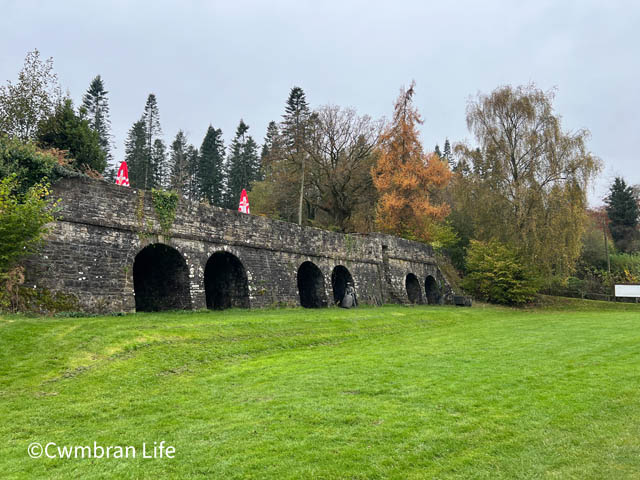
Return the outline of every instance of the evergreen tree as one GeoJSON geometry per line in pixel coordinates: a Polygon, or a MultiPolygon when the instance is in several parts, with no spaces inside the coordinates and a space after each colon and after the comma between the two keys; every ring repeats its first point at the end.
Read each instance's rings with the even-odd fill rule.
{"type": "Polygon", "coordinates": [[[638,236],[637,228],[640,214],[638,205],[631,187],[626,185],[624,179],[617,177],[611,187],[609,195],[605,200],[607,213],[609,220],[609,225],[612,237],[617,248],[625,252],[630,252],[634,250],[638,236]]]}
{"type": "Polygon", "coordinates": [[[272,217],[292,222],[303,223],[314,218],[318,194],[309,175],[309,164],[308,147],[314,123],[312,114],[307,103],[304,91],[298,87],[292,87],[285,105],[285,113],[280,124],[270,122],[261,155],[263,180],[256,182],[252,189],[252,210],[272,217]]]}
{"type": "Polygon", "coordinates": [[[54,115],[40,123],[37,136],[38,142],[43,148],[55,148],[68,151],[68,156],[73,159],[72,165],[79,170],[91,169],[102,173],[106,165],[105,154],[100,145],[98,133],[90,127],[88,121],[81,118],[74,110],[72,100],[67,98],[57,106],[54,115]]]}
{"type": "Polygon", "coordinates": [[[187,160],[188,177],[187,180],[187,195],[190,200],[199,200],[198,170],[199,168],[199,153],[197,148],[192,145],[188,145],[186,154],[187,160]]]}
{"type": "Polygon", "coordinates": [[[252,182],[259,180],[261,176],[260,169],[260,162],[258,154],[258,146],[251,136],[247,134],[249,128],[242,119],[237,128],[235,136],[230,146],[227,168],[227,185],[225,199],[225,207],[232,209],[237,208],[242,188],[250,190],[252,182]]]}
{"type": "Polygon", "coordinates": [[[221,129],[215,129],[210,125],[204,138],[200,149],[198,171],[198,181],[200,197],[206,200],[212,205],[223,206],[224,180],[225,175],[224,168],[225,148],[221,129]]]}
{"type": "Polygon", "coordinates": [[[146,151],[146,145],[145,126],[144,121],[141,119],[134,123],[128,133],[125,143],[125,160],[128,166],[130,186],[133,188],[144,188],[145,184],[145,166],[147,162],[146,151]]]}
{"type": "Polygon", "coordinates": [[[280,133],[277,125],[275,121],[271,121],[268,125],[261,152],[261,162],[263,169],[270,163],[272,158],[280,149],[280,133]]]}
{"type": "Polygon", "coordinates": [[[181,129],[177,134],[171,145],[170,158],[170,187],[184,196],[188,196],[190,187],[189,174],[189,162],[187,137],[181,129]]]}
{"type": "Polygon", "coordinates": [[[290,92],[285,108],[285,115],[283,116],[282,133],[283,137],[290,161],[295,165],[299,172],[298,218],[298,224],[302,224],[303,210],[303,205],[305,193],[305,179],[306,161],[305,146],[307,133],[307,129],[310,117],[310,112],[304,91],[299,87],[293,87],[290,92]]]}
{"type": "Polygon", "coordinates": [[[442,157],[445,161],[447,161],[449,165],[452,169],[455,167],[450,143],[447,137],[445,140],[442,157]]]}
{"type": "Polygon", "coordinates": [[[441,159],[443,156],[443,155],[438,144],[435,145],[434,153],[436,153],[441,159]]]}
{"type": "Polygon", "coordinates": [[[152,159],[154,142],[162,133],[159,118],[159,111],[155,94],[151,93],[148,97],[144,110],[143,119],[145,128],[146,150],[147,159],[144,168],[145,182],[144,187],[145,189],[154,187],[153,179],[157,177],[157,172],[154,171],[154,167],[152,159]]]}
{"type": "Polygon", "coordinates": [[[161,187],[163,188],[168,186],[167,178],[168,174],[166,147],[162,139],[155,139],[152,152],[152,159],[151,163],[153,167],[154,176],[153,183],[156,188],[161,187]]]}
{"type": "Polygon", "coordinates": [[[446,159],[450,158],[451,154],[451,147],[448,138],[446,138],[445,141],[443,151],[443,155],[445,158],[446,159]]]}
{"type": "Polygon", "coordinates": [[[103,82],[99,74],[92,81],[87,91],[83,97],[82,107],[90,126],[98,133],[99,137],[100,146],[104,152],[107,162],[107,169],[113,169],[113,157],[111,151],[112,142],[111,125],[109,115],[109,108],[107,95],[108,91],[105,90],[103,82]]]}

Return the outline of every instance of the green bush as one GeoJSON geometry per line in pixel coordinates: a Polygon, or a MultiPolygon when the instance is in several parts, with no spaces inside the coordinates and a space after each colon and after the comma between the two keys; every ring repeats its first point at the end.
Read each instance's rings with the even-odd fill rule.
{"type": "Polygon", "coordinates": [[[17,175],[13,174],[0,180],[0,275],[9,270],[20,258],[33,252],[46,230],[46,224],[54,220],[52,213],[53,206],[47,197],[49,193],[48,184],[37,184],[29,188],[23,196],[16,192],[19,186],[17,175]]]}
{"type": "Polygon", "coordinates": [[[513,248],[496,241],[487,243],[471,240],[467,253],[467,274],[462,283],[463,288],[477,298],[494,303],[510,305],[519,305],[527,303],[533,300],[538,289],[538,282],[532,270],[526,266],[513,248]]]}
{"type": "Polygon", "coordinates": [[[18,264],[19,260],[26,255],[32,253],[41,241],[46,229],[46,225],[54,220],[53,213],[54,205],[47,197],[49,192],[47,184],[36,184],[32,186],[23,194],[18,193],[21,186],[15,173],[0,179],[0,310],[18,310],[23,303],[22,287],[19,285],[24,281],[23,270],[18,264]]]}
{"type": "Polygon", "coordinates": [[[152,200],[156,214],[162,230],[166,235],[172,227],[174,221],[179,198],[177,192],[173,191],[166,191],[153,188],[152,191],[152,200]]]}
{"type": "Polygon", "coordinates": [[[25,142],[3,135],[0,139],[0,178],[6,178],[14,174],[12,185],[14,192],[20,195],[25,195],[28,189],[45,181],[53,182],[60,176],[62,168],[55,156],[39,149],[32,142],[25,142]]]}
{"type": "Polygon", "coordinates": [[[613,274],[625,274],[625,271],[632,276],[636,277],[640,276],[640,254],[636,253],[633,254],[627,253],[610,254],[611,269],[613,274]]]}

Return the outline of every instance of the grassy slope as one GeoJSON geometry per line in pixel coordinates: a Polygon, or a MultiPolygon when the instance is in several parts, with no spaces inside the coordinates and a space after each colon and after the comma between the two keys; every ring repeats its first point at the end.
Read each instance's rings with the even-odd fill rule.
{"type": "Polygon", "coordinates": [[[80,319],[0,317],[0,470],[2,478],[160,478],[434,478],[637,478],[640,474],[640,307],[571,301],[526,311],[481,306],[470,309],[415,307],[392,307],[313,311],[302,309],[154,314],[80,319]],[[27,456],[26,446],[34,441],[71,445],[91,444],[94,440],[103,445],[135,445],[163,440],[177,448],[176,459],[33,460],[27,456]]]}

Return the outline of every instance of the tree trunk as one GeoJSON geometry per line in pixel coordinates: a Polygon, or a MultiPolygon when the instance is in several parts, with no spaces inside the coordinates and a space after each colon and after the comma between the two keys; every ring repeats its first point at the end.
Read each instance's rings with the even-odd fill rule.
{"type": "Polygon", "coordinates": [[[302,215],[303,207],[304,191],[305,169],[305,159],[303,154],[301,161],[302,161],[300,192],[299,198],[298,219],[298,224],[302,226],[302,215]]]}

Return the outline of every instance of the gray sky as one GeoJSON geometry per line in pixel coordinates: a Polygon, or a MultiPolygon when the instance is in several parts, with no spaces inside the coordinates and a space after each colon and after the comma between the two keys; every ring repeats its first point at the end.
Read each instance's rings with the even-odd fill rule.
{"type": "Polygon", "coordinates": [[[109,94],[116,159],[123,159],[125,134],[142,113],[148,93],[157,94],[165,142],[169,143],[180,128],[187,132],[190,142],[199,147],[208,124],[223,130],[227,145],[241,117],[250,125],[250,133],[261,144],[269,120],[279,120],[291,86],[302,86],[312,107],[329,103],[354,107],[361,114],[389,117],[400,86],[416,80],[416,104],[425,119],[421,137],[427,150],[447,137],[453,142],[464,140],[474,143],[465,124],[465,108],[470,95],[490,91],[500,85],[535,82],[543,90],[557,87],[555,106],[565,129],[589,128],[593,135],[588,147],[604,161],[604,168],[590,197],[591,204],[599,204],[614,176],[623,175],[629,184],[640,183],[640,3],[617,1],[438,1],[288,1],[100,2],[0,0],[0,82],[15,80],[28,50],[38,48],[44,58],[52,57],[62,85],[78,104],[94,75],[101,74],[109,94]]]}

